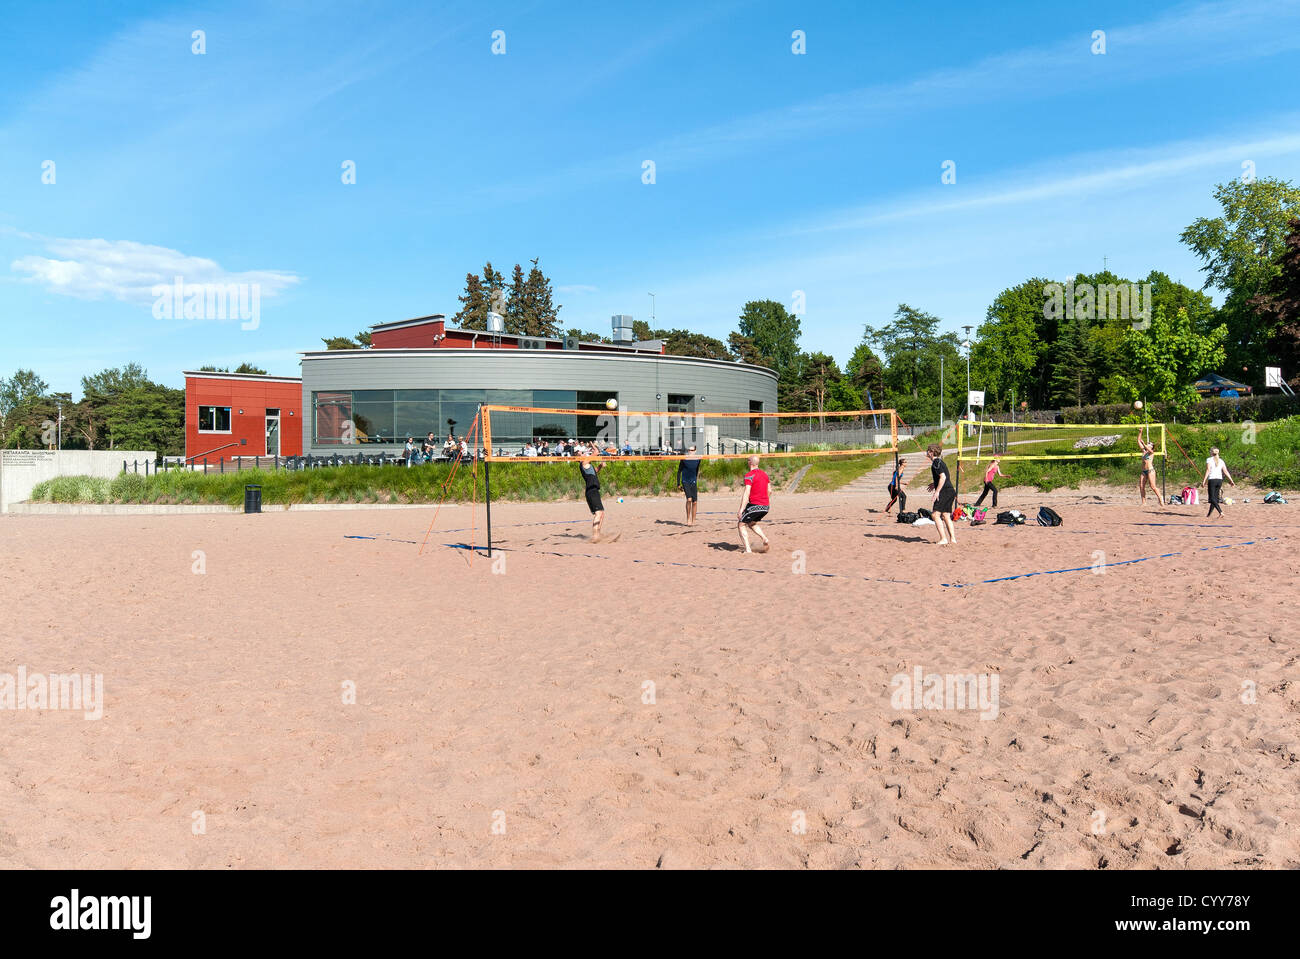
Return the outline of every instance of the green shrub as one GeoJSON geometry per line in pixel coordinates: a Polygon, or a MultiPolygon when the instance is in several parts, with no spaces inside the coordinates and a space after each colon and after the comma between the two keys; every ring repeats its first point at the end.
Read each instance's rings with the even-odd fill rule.
{"type": "Polygon", "coordinates": [[[143,501],[149,489],[149,479],[143,475],[131,472],[122,472],[110,482],[109,497],[115,501],[131,503],[143,501]]]}
{"type": "MultiPolygon", "coordinates": [[[[1252,421],[1257,422],[1269,422],[1300,414],[1300,398],[1277,394],[1268,394],[1237,398],[1219,398],[1205,399],[1184,410],[1176,410],[1163,403],[1151,403],[1146,408],[1147,415],[1155,422],[1176,422],[1184,424],[1202,424],[1252,421]]],[[[1140,414],[1136,418],[1131,403],[1086,406],[1062,409],[1062,419],[1067,424],[1109,424],[1140,421],[1140,414]]]]}

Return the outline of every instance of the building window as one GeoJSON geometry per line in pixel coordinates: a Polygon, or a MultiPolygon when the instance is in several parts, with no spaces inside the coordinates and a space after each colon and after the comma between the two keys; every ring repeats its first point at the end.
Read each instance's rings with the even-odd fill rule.
{"type": "Polygon", "coordinates": [[[607,408],[607,401],[611,399],[617,401],[619,394],[613,391],[576,391],[576,409],[583,410],[602,410],[607,408]]]}
{"type": "MultiPolygon", "coordinates": [[[[762,440],[763,436],[763,426],[764,420],[760,417],[750,417],[750,439],[762,440]]],[[[762,413],[764,410],[764,405],[762,401],[749,401],[749,409],[751,413],[762,413]]]]}
{"type": "Polygon", "coordinates": [[[231,433],[231,407],[205,406],[198,406],[198,433],[231,433]]]}
{"type": "Polygon", "coordinates": [[[350,445],[358,441],[352,417],[352,392],[330,391],[321,391],[312,393],[314,419],[313,426],[314,442],[318,445],[350,445]]]}
{"type": "Polygon", "coordinates": [[[668,412],[673,413],[686,413],[693,412],[694,408],[694,396],[681,394],[668,394],[667,405],[668,412]]]}
{"type": "MultiPolygon", "coordinates": [[[[585,409],[605,411],[607,399],[618,399],[619,393],[610,391],[524,390],[361,390],[312,392],[314,446],[365,444],[402,444],[408,436],[424,437],[431,431],[441,440],[453,431],[458,438],[467,435],[481,404],[487,404],[563,410],[585,409]]],[[[577,417],[570,414],[499,412],[493,418],[493,445],[510,446],[534,437],[580,436],[593,439],[599,429],[598,417],[577,417]]]]}

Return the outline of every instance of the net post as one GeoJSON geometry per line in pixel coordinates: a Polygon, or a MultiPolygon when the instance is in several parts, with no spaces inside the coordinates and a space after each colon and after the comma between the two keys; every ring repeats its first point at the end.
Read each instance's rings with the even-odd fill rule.
{"type": "Polygon", "coordinates": [[[1168,503],[1167,486],[1166,480],[1168,455],[1165,446],[1165,429],[1164,424],[1161,424],[1162,430],[1162,454],[1161,458],[1162,462],[1161,474],[1162,490],[1162,506],[1168,503]]]}
{"type": "Polygon", "coordinates": [[[956,469],[955,492],[958,500],[961,494],[960,487],[962,458],[964,450],[964,442],[965,420],[958,420],[957,447],[957,458],[956,469]]]}
{"type": "Polygon", "coordinates": [[[491,503],[490,467],[491,459],[484,459],[485,495],[486,529],[487,541],[487,555],[489,559],[492,557],[491,503]]]}
{"type": "Polygon", "coordinates": [[[491,497],[490,468],[492,453],[490,427],[488,421],[490,414],[484,415],[483,404],[479,406],[480,439],[484,441],[487,454],[483,459],[485,486],[485,502],[487,553],[488,559],[492,557],[491,497]]]}

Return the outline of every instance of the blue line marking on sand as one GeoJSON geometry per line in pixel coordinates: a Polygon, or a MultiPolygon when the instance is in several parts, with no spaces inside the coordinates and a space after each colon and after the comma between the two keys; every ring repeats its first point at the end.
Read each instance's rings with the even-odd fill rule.
{"type": "MultiPolygon", "coordinates": [[[[703,569],[727,571],[743,571],[761,573],[770,573],[775,571],[771,570],[736,567],[730,567],[674,561],[658,561],[634,558],[632,562],[664,566],[677,566],[698,569],[703,569]]],[[[910,581],[854,576],[844,574],[823,572],[805,574],[807,575],[841,579],[858,580],[870,582],[881,582],[895,584],[911,585],[910,581]]]]}
{"type": "MultiPolygon", "coordinates": [[[[1085,567],[1038,571],[1011,575],[967,583],[943,583],[939,585],[950,588],[965,588],[971,586],[1002,582],[1035,576],[1077,572],[1099,568],[1114,567],[1133,564],[1154,559],[1169,558],[1183,555],[1182,550],[1158,555],[1085,567]]],[[[1276,537],[1267,537],[1263,539],[1196,548],[1192,552],[1226,548],[1237,546],[1251,545],[1276,539],[1276,537]]]]}

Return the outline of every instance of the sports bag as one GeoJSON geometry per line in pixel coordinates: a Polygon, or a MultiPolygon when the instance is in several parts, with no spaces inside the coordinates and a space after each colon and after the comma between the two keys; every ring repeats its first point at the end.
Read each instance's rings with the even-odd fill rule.
{"type": "Polygon", "coordinates": [[[1181,494],[1182,500],[1184,505],[1198,505],[1199,501],[1199,492],[1196,488],[1188,487],[1184,487],[1181,494]]]}
{"type": "Polygon", "coordinates": [[[916,511],[918,518],[932,518],[933,514],[929,509],[922,507],[916,511]]]}
{"type": "Polygon", "coordinates": [[[897,515],[897,522],[909,524],[913,523],[918,517],[917,513],[912,511],[903,512],[901,510],[897,515]]]}
{"type": "Polygon", "coordinates": [[[1182,496],[1178,494],[1170,494],[1169,499],[1169,505],[1184,505],[1184,500],[1182,496]]]}
{"type": "MultiPolygon", "coordinates": [[[[995,525],[1017,525],[1018,521],[1015,515],[1010,511],[1004,511],[997,514],[995,525]]],[[[1022,518],[1019,522],[1023,522],[1022,518]]]]}
{"type": "Polygon", "coordinates": [[[1055,527],[1062,525],[1062,517],[1048,506],[1041,506],[1037,518],[1038,525],[1043,526],[1055,527]]]}

